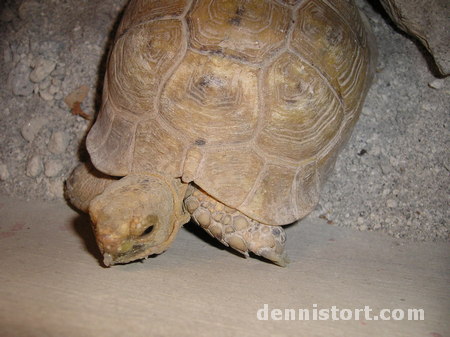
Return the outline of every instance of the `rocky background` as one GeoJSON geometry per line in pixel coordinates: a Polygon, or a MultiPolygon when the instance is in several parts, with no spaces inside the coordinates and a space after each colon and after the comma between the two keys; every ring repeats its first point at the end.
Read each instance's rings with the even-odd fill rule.
{"type": "MultiPolygon", "coordinates": [[[[449,240],[450,220],[450,136],[449,127],[450,105],[450,82],[448,78],[438,78],[430,58],[421,46],[395,28],[376,1],[359,0],[358,4],[369,18],[379,45],[379,61],[376,82],[371,89],[359,122],[350,141],[337,162],[335,172],[324,188],[320,204],[310,216],[323,218],[331,225],[351,227],[361,230],[382,231],[398,238],[421,241],[449,240]]],[[[0,193],[31,199],[51,200],[63,198],[63,182],[75,165],[86,155],[83,149],[83,139],[99,106],[101,85],[108,48],[126,0],[2,0],[0,4],[0,170],[0,193]]]]}

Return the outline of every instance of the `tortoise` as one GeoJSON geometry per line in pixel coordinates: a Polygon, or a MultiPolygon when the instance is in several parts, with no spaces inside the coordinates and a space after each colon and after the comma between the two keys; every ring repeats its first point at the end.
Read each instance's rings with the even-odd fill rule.
{"type": "Polygon", "coordinates": [[[376,50],[373,37],[366,20],[351,0],[184,0],[164,1],[131,0],[125,10],[110,53],[104,81],[102,105],[97,118],[87,136],[86,145],[91,163],[80,164],[66,182],[67,197],[74,206],[90,214],[96,238],[106,266],[125,263],[161,253],[168,248],[180,228],[191,218],[214,238],[246,256],[253,253],[284,267],[288,261],[285,247],[286,235],[282,227],[306,216],[318,203],[320,189],[334,165],[338,153],[348,139],[357,120],[373,76],[376,50]]]}

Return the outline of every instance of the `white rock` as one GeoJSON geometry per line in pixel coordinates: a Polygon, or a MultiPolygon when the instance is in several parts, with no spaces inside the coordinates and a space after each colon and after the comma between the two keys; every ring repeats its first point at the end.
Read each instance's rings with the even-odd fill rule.
{"type": "Polygon", "coordinates": [[[360,231],[367,231],[368,227],[367,225],[363,224],[362,225],[358,227],[360,231]]]}
{"type": "Polygon", "coordinates": [[[438,90],[443,88],[445,84],[444,79],[436,79],[431,82],[428,83],[429,87],[433,88],[438,90]]]}
{"type": "Polygon", "coordinates": [[[48,88],[51,84],[51,82],[50,78],[46,78],[46,79],[39,83],[39,90],[44,90],[48,88]]]}
{"type": "Polygon", "coordinates": [[[44,174],[48,177],[54,177],[58,175],[61,171],[63,167],[62,163],[59,160],[55,159],[49,159],[45,164],[45,169],[44,174]]]}
{"type": "Polygon", "coordinates": [[[398,165],[398,159],[394,157],[390,157],[389,160],[390,164],[395,167],[396,166],[398,165]]]}
{"type": "Polygon", "coordinates": [[[373,146],[370,152],[373,156],[377,156],[381,154],[381,148],[378,146],[373,146]]]}
{"type": "Polygon", "coordinates": [[[8,83],[14,95],[19,96],[28,96],[32,94],[34,89],[34,85],[29,81],[30,72],[31,70],[28,64],[22,61],[21,60],[16,66],[10,73],[8,77],[8,83]]]}
{"type": "Polygon", "coordinates": [[[54,97],[53,96],[48,90],[42,90],[44,91],[39,91],[39,94],[42,99],[46,101],[50,101],[53,100],[54,97]]]}
{"type": "Polygon", "coordinates": [[[66,149],[68,144],[68,138],[66,134],[61,131],[55,131],[57,132],[53,132],[51,136],[48,144],[48,148],[51,153],[55,154],[59,154],[63,153],[66,149]]]}
{"type": "Polygon", "coordinates": [[[34,0],[24,0],[19,7],[18,10],[19,17],[23,20],[31,19],[39,10],[42,6],[43,5],[34,0]]]}
{"type": "Polygon", "coordinates": [[[376,223],[373,225],[373,229],[376,230],[380,229],[381,228],[381,224],[380,223],[376,223]]]}
{"type": "Polygon", "coordinates": [[[31,72],[30,77],[29,77],[32,82],[37,83],[41,82],[42,81],[54,70],[56,66],[56,62],[55,61],[42,58],[40,58],[36,61],[34,70],[31,72]]]}
{"type": "Polygon", "coordinates": [[[13,57],[12,52],[10,48],[8,43],[4,43],[1,48],[3,49],[3,58],[4,64],[7,64],[13,61],[13,57]]]}
{"type": "Polygon", "coordinates": [[[60,87],[62,82],[61,81],[61,80],[56,78],[52,78],[51,83],[53,85],[57,87],[58,88],[60,87]]]}
{"type": "MultiPolygon", "coordinates": [[[[60,91],[59,91],[55,94],[54,99],[58,100],[62,100],[63,96],[63,93],[60,91]]],[[[62,103],[64,103],[63,101],[62,103]]]]}
{"type": "Polygon", "coordinates": [[[30,119],[27,123],[22,126],[21,133],[24,139],[30,142],[33,140],[43,126],[47,123],[48,123],[47,118],[39,116],[41,117],[37,117],[30,119]]]}
{"type": "Polygon", "coordinates": [[[15,16],[11,9],[8,8],[8,6],[5,6],[0,13],[0,22],[8,23],[9,22],[14,21],[12,20],[16,17],[15,16]]]}
{"type": "Polygon", "coordinates": [[[64,198],[64,180],[60,178],[56,178],[56,180],[54,181],[49,181],[48,184],[48,189],[50,194],[54,197],[62,199],[64,198]]]}
{"type": "Polygon", "coordinates": [[[26,175],[30,177],[37,177],[42,171],[43,166],[42,161],[40,156],[36,155],[34,155],[28,162],[26,170],[26,175]]]}
{"type": "Polygon", "coordinates": [[[386,202],[386,206],[390,208],[396,208],[398,204],[396,200],[392,199],[388,199],[386,202]]]}
{"type": "Polygon", "coordinates": [[[52,84],[49,88],[49,92],[51,95],[55,95],[59,90],[60,89],[56,86],[52,84]]]}
{"type": "Polygon", "coordinates": [[[437,109],[437,105],[431,102],[426,102],[422,104],[422,108],[428,112],[432,112],[436,110],[437,109]]]}
{"type": "Polygon", "coordinates": [[[7,166],[4,164],[0,164],[0,180],[3,181],[7,180],[10,176],[7,166]]]}

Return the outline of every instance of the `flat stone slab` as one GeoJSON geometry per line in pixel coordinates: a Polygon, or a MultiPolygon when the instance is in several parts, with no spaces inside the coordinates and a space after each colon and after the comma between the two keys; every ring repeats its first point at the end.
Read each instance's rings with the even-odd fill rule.
{"type": "MultiPolygon", "coordinates": [[[[87,216],[79,215],[63,203],[27,202],[0,196],[0,244],[2,252],[0,259],[0,336],[7,336],[288,336],[450,336],[450,290],[450,252],[448,243],[407,243],[376,233],[354,231],[308,220],[287,228],[288,252],[292,262],[286,269],[255,259],[244,259],[212,241],[192,224],[181,230],[173,246],[164,254],[136,263],[108,268],[102,267],[87,216]],[[331,318],[333,305],[338,309],[371,309],[372,318],[384,309],[394,310],[423,309],[425,319],[421,321],[395,320],[368,320],[364,316],[359,320],[313,320],[314,310],[327,309],[331,318]],[[285,309],[295,309],[295,320],[273,320],[286,314],[285,309]],[[310,320],[298,320],[298,309],[309,309],[310,320]]],[[[348,310],[343,310],[337,317],[348,318],[348,310]]]]}

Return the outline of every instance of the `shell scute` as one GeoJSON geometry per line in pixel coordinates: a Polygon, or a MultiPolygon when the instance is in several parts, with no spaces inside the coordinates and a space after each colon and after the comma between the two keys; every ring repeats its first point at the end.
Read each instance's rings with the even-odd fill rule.
{"type": "Polygon", "coordinates": [[[110,175],[123,176],[131,172],[154,172],[180,178],[187,183],[192,182],[219,201],[264,224],[282,225],[295,221],[310,212],[318,201],[320,187],[333,166],[338,152],[348,139],[359,114],[372,77],[374,59],[372,38],[353,1],[347,0],[185,0],[163,1],[132,0],[125,13],[110,55],[105,79],[102,109],[86,141],[93,164],[100,170],[110,175]]]}

